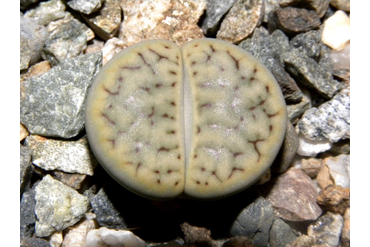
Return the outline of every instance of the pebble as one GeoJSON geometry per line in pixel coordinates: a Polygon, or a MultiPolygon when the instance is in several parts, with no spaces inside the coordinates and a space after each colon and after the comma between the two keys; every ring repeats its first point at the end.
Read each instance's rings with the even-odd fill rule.
{"type": "Polygon", "coordinates": [[[297,237],[293,232],[289,225],[286,223],[281,219],[277,217],[275,217],[272,225],[270,230],[269,243],[271,247],[285,247],[286,245],[295,241],[297,237]]]}
{"type": "Polygon", "coordinates": [[[31,135],[26,140],[27,145],[32,151],[32,163],[36,166],[48,171],[53,170],[59,170],[70,173],[86,174],[92,176],[94,173],[94,169],[98,163],[90,149],[87,139],[84,137],[76,141],[63,141],[48,139],[39,136],[31,135]]]}
{"type": "Polygon", "coordinates": [[[68,6],[77,11],[87,15],[92,13],[96,11],[102,7],[104,0],[71,0],[67,2],[68,6]]]}
{"type": "Polygon", "coordinates": [[[20,123],[20,141],[24,140],[29,134],[28,130],[25,128],[25,126],[20,123]]]}
{"type": "Polygon", "coordinates": [[[101,52],[103,47],[105,43],[105,42],[95,39],[93,39],[93,40],[89,42],[89,43],[83,52],[85,53],[83,54],[94,53],[101,52]]]}
{"type": "Polygon", "coordinates": [[[26,237],[32,237],[34,233],[35,229],[35,224],[36,220],[35,213],[35,191],[31,189],[22,194],[20,202],[20,236],[21,238],[26,237]]]}
{"type": "Polygon", "coordinates": [[[315,11],[304,9],[302,8],[286,7],[284,8],[279,8],[273,12],[270,13],[268,26],[271,31],[276,29],[280,29],[282,31],[287,34],[293,35],[299,33],[306,32],[318,28],[321,24],[320,18],[315,11]]]}
{"type": "Polygon", "coordinates": [[[68,13],[64,18],[56,21],[50,22],[47,27],[49,34],[48,39],[47,39],[43,48],[42,55],[43,59],[49,61],[53,67],[66,59],[75,57],[81,54],[87,45],[87,41],[94,39],[94,34],[92,30],[68,13]]]}
{"type": "Polygon", "coordinates": [[[52,174],[53,178],[74,189],[77,190],[81,189],[81,187],[87,176],[87,175],[75,173],[67,173],[55,170],[52,174]]]}
{"type": "Polygon", "coordinates": [[[318,195],[316,187],[310,178],[300,169],[292,167],[289,170],[277,177],[273,185],[266,198],[271,203],[275,209],[275,216],[279,217],[285,220],[295,221],[316,220],[321,215],[322,211],[316,202],[316,198],[318,195]]]}
{"type": "Polygon", "coordinates": [[[343,224],[343,217],[339,214],[335,214],[328,212],[322,216],[313,224],[309,226],[307,232],[308,236],[312,236],[315,240],[315,244],[318,245],[323,244],[327,244],[331,247],[337,247],[340,240],[340,236],[343,224]]]}
{"type": "Polygon", "coordinates": [[[317,198],[318,205],[319,204],[325,209],[334,213],[338,213],[342,215],[344,214],[346,209],[350,206],[350,189],[348,188],[342,188],[341,186],[337,186],[333,185],[335,186],[329,186],[322,190],[317,198]]]}
{"type": "Polygon", "coordinates": [[[43,46],[46,41],[48,37],[48,31],[44,26],[37,24],[37,22],[29,18],[24,17],[21,12],[20,17],[20,70],[26,69],[30,66],[38,62],[41,58],[41,53],[43,46]]]}
{"type": "Polygon", "coordinates": [[[340,92],[331,100],[324,103],[317,108],[313,108],[298,121],[297,127],[302,134],[307,138],[311,140],[320,141],[325,141],[336,142],[342,139],[346,139],[350,138],[350,88],[345,88],[340,92]]]}
{"type": "Polygon", "coordinates": [[[125,44],[129,46],[148,39],[164,39],[175,42],[180,47],[187,42],[193,39],[203,38],[204,36],[201,29],[197,24],[206,7],[206,0],[190,0],[186,1],[168,0],[141,1],[121,0],[120,5],[124,13],[124,20],[119,31],[119,38],[125,42],[125,44]]]}
{"type": "Polygon", "coordinates": [[[230,231],[231,236],[245,236],[252,241],[255,246],[267,246],[269,239],[269,231],[274,219],[274,211],[272,205],[266,200],[262,197],[259,197],[240,212],[231,226],[230,231]]]}
{"type": "Polygon", "coordinates": [[[219,28],[221,18],[226,14],[236,1],[237,0],[207,0],[207,8],[206,10],[204,19],[203,19],[201,27],[204,34],[204,35],[209,36],[213,36],[217,33],[217,29],[219,28]]]}
{"type": "Polygon", "coordinates": [[[96,217],[95,214],[91,213],[86,213],[79,223],[67,230],[67,232],[64,237],[63,243],[61,247],[67,247],[71,246],[76,247],[84,247],[85,245],[86,240],[88,232],[91,230],[98,228],[98,225],[96,221],[96,217]]]}
{"type": "Polygon", "coordinates": [[[301,101],[297,103],[293,104],[287,104],[287,108],[288,118],[291,122],[292,124],[296,124],[296,123],[299,119],[304,113],[307,110],[312,107],[311,101],[309,97],[307,97],[303,92],[303,95],[301,101]]]}
{"type": "Polygon", "coordinates": [[[335,184],[340,186],[344,188],[350,188],[350,155],[343,155],[345,154],[334,157],[328,157],[323,160],[323,164],[327,166],[328,166],[331,177],[332,177],[335,184]]]}
{"type": "Polygon", "coordinates": [[[343,216],[344,222],[343,221],[343,226],[341,234],[341,239],[342,247],[349,247],[350,245],[350,208],[348,207],[345,212],[343,216]]]}
{"type": "Polygon", "coordinates": [[[34,76],[38,76],[43,74],[49,70],[50,70],[50,63],[47,61],[43,61],[38,63],[37,63],[30,67],[28,69],[26,73],[21,74],[21,79],[20,77],[21,85],[21,94],[24,86],[24,81],[34,76]]]}
{"type": "Polygon", "coordinates": [[[321,169],[322,165],[322,160],[320,159],[314,158],[311,158],[307,159],[302,159],[301,162],[301,168],[306,174],[312,178],[316,177],[321,169]]]}
{"type": "Polygon", "coordinates": [[[49,241],[50,247],[61,247],[63,242],[63,231],[57,231],[53,233],[49,236],[49,241]]]}
{"type": "Polygon", "coordinates": [[[103,66],[113,57],[119,52],[124,49],[128,47],[123,41],[115,37],[113,37],[105,42],[104,46],[102,47],[103,61],[103,66]]]}
{"type": "Polygon", "coordinates": [[[338,69],[338,70],[342,69],[345,70],[349,70],[350,68],[350,44],[348,44],[344,49],[339,51],[333,50],[332,51],[330,55],[330,57],[331,57],[334,69],[338,69]]]}
{"type": "Polygon", "coordinates": [[[279,2],[280,6],[284,7],[289,6],[296,6],[303,7],[307,9],[311,9],[315,11],[320,18],[324,16],[327,11],[329,7],[329,4],[331,0],[303,0],[305,1],[299,0],[279,0],[279,2]]]}
{"type": "Polygon", "coordinates": [[[141,239],[129,231],[123,230],[112,230],[105,227],[100,228],[95,230],[90,230],[87,235],[86,242],[84,246],[87,247],[94,247],[119,246],[142,247],[147,247],[146,243],[141,239]]]}
{"type": "Polygon", "coordinates": [[[318,154],[324,152],[328,150],[332,147],[332,143],[328,140],[311,140],[307,138],[306,138],[300,131],[298,135],[299,139],[299,145],[297,150],[297,154],[307,157],[314,157],[318,154]]]}
{"type": "Polygon", "coordinates": [[[299,34],[294,37],[290,40],[290,46],[295,48],[300,52],[305,54],[309,57],[313,59],[319,59],[321,51],[322,44],[321,39],[321,31],[317,30],[312,30],[307,32],[299,34]]]}
{"type": "Polygon", "coordinates": [[[350,12],[350,0],[330,0],[330,5],[339,10],[342,10],[346,12],[350,12]]]}
{"type": "Polygon", "coordinates": [[[84,128],[84,104],[87,90],[90,86],[94,77],[101,67],[101,53],[93,53],[79,56],[65,61],[40,76],[31,78],[25,81],[20,101],[20,117],[21,123],[25,125],[30,133],[45,136],[52,136],[66,138],[70,138],[75,136],[84,128]]]}
{"type": "Polygon", "coordinates": [[[46,237],[51,235],[55,231],[64,230],[64,229],[77,223],[83,216],[88,209],[89,205],[88,199],[71,188],[56,180],[49,175],[46,175],[39,184],[35,188],[36,193],[35,197],[36,201],[36,205],[35,212],[37,219],[35,227],[37,237],[46,237]]]}
{"type": "Polygon", "coordinates": [[[219,39],[233,43],[238,43],[250,35],[256,27],[258,25],[261,23],[264,17],[264,1],[262,0],[251,1],[247,0],[237,0],[233,5],[224,18],[222,22],[219,30],[216,36],[219,39]]]}
{"type": "Polygon", "coordinates": [[[31,9],[26,12],[25,12],[24,16],[30,18],[34,20],[40,25],[44,25],[44,26],[48,25],[51,21],[53,21],[64,18],[67,13],[66,11],[66,7],[63,1],[61,0],[51,0],[46,2],[42,2],[35,8],[31,9]]]}
{"type": "Polygon", "coordinates": [[[316,178],[316,180],[318,184],[321,189],[322,190],[323,190],[329,186],[335,185],[334,184],[332,180],[330,175],[330,171],[328,167],[326,165],[322,165],[321,169],[318,174],[316,178]]]}
{"type": "Polygon", "coordinates": [[[205,228],[201,227],[193,226],[186,222],[185,222],[180,225],[180,226],[184,236],[185,243],[189,245],[202,246],[213,247],[217,247],[217,243],[211,238],[211,231],[205,228]]]}
{"type": "Polygon", "coordinates": [[[25,238],[21,238],[20,242],[20,246],[23,247],[50,247],[50,245],[48,241],[44,239],[39,238],[35,238],[27,237],[25,238]]]}
{"type": "Polygon", "coordinates": [[[91,28],[98,36],[104,40],[107,40],[113,37],[117,33],[122,20],[121,11],[120,4],[119,6],[120,0],[105,0],[102,5],[102,8],[97,12],[91,15],[82,15],[88,24],[91,28]]]}
{"type": "Polygon", "coordinates": [[[29,186],[31,177],[33,172],[33,168],[31,162],[31,151],[29,148],[25,147],[22,145],[20,145],[20,192],[21,196],[24,190],[29,186]]]}
{"type": "Polygon", "coordinates": [[[310,247],[314,246],[314,241],[315,241],[313,237],[305,235],[300,235],[302,236],[297,237],[297,239],[293,242],[289,244],[286,245],[286,247],[310,247]]]}
{"type": "Polygon", "coordinates": [[[344,49],[350,40],[350,19],[348,15],[342,10],[338,10],[330,17],[324,22],[324,27],[322,37],[322,42],[330,47],[335,50],[340,50],[344,49]]]}

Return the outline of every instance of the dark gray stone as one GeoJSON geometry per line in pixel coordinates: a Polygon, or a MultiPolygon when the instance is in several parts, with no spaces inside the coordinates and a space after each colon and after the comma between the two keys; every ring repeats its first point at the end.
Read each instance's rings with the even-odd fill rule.
{"type": "Polygon", "coordinates": [[[92,53],[69,59],[38,77],[32,77],[24,83],[24,89],[21,96],[20,108],[20,117],[21,123],[25,125],[30,133],[45,136],[52,136],[66,138],[70,138],[75,136],[84,128],[84,112],[86,95],[87,91],[91,84],[93,79],[100,69],[102,61],[102,57],[100,53],[92,53]]]}
{"type": "Polygon", "coordinates": [[[75,10],[80,12],[84,14],[90,14],[96,11],[101,8],[104,1],[105,0],[72,0],[67,2],[68,6],[75,10]]]}
{"type": "Polygon", "coordinates": [[[286,245],[291,243],[296,240],[297,237],[295,235],[289,225],[284,222],[284,221],[277,217],[276,216],[271,227],[270,232],[270,236],[269,243],[271,247],[285,247],[286,245]]]}
{"type": "Polygon", "coordinates": [[[236,1],[237,0],[207,0],[207,7],[204,20],[203,20],[201,28],[202,28],[204,35],[208,36],[212,36],[216,34],[219,27],[220,23],[219,23],[221,19],[232,6],[236,1]]]}
{"type": "Polygon", "coordinates": [[[25,147],[22,145],[20,145],[20,194],[22,195],[23,192],[28,186],[30,182],[30,178],[31,178],[33,172],[33,168],[31,162],[31,150],[30,152],[29,148],[25,147]]]}
{"type": "Polygon", "coordinates": [[[268,27],[270,31],[274,30],[279,29],[285,33],[291,35],[309,31],[318,28],[321,24],[320,18],[315,11],[313,11],[301,8],[285,7],[287,8],[280,8],[270,13],[268,27]]]}
{"type": "Polygon", "coordinates": [[[22,238],[20,242],[20,247],[50,247],[50,245],[49,241],[45,240],[46,239],[36,238],[22,238]]]}
{"type": "Polygon", "coordinates": [[[307,110],[312,107],[311,100],[305,95],[303,95],[301,102],[294,104],[288,104],[287,106],[288,118],[291,122],[292,124],[296,124],[296,123],[299,119],[304,113],[307,110]]]}
{"type": "Polygon", "coordinates": [[[306,87],[315,89],[320,94],[327,98],[332,98],[341,88],[340,83],[332,78],[328,78],[325,70],[323,70],[317,62],[303,53],[298,51],[297,49],[293,49],[287,52],[282,55],[285,63],[285,67],[286,71],[288,71],[298,84],[301,84],[306,87]]]}
{"type": "Polygon", "coordinates": [[[34,233],[35,229],[35,224],[36,220],[35,213],[35,191],[33,190],[29,190],[25,192],[24,192],[21,199],[20,204],[20,237],[32,237],[34,233]]]}
{"type": "Polygon", "coordinates": [[[317,61],[319,58],[321,50],[322,44],[321,40],[322,32],[317,30],[313,30],[305,33],[299,34],[294,37],[290,42],[290,46],[295,48],[300,52],[304,53],[305,54],[309,57],[314,59],[317,61]]]}
{"type": "Polygon", "coordinates": [[[262,197],[259,197],[252,203],[242,210],[233,223],[230,229],[231,236],[245,236],[251,240],[255,246],[267,246],[269,239],[269,232],[273,219],[274,214],[272,205],[266,200],[262,197]]]}
{"type": "Polygon", "coordinates": [[[274,31],[270,36],[268,32],[265,28],[261,27],[255,29],[252,36],[239,44],[239,46],[247,51],[260,60],[272,73],[279,84],[281,88],[284,95],[285,100],[290,103],[294,103],[299,102],[302,98],[302,93],[298,86],[288,73],[284,70],[283,65],[283,61],[280,56],[285,52],[289,51],[289,44],[288,37],[286,37],[284,33],[279,30],[274,31]]]}

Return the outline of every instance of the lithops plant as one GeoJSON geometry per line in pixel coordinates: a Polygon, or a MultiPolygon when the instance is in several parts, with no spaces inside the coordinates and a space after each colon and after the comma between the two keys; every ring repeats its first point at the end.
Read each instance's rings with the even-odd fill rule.
{"type": "Polygon", "coordinates": [[[285,102],[279,86],[272,75],[258,60],[242,49],[226,42],[214,39],[200,39],[189,42],[180,48],[170,41],[162,40],[145,41],[127,48],[118,54],[105,65],[96,78],[89,92],[86,107],[86,129],[90,145],[99,162],[113,178],[126,188],[142,196],[154,199],[167,199],[181,196],[200,199],[213,199],[226,197],[245,189],[257,181],[272,164],[281,146],[285,134],[287,117],[285,102]]]}

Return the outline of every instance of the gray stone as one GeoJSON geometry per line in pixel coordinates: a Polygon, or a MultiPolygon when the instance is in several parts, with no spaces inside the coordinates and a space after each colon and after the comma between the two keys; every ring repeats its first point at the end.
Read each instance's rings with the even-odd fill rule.
{"type": "Polygon", "coordinates": [[[316,109],[313,109],[309,114],[305,114],[298,122],[297,126],[298,126],[300,132],[307,138],[311,140],[318,140],[316,141],[328,140],[331,142],[336,142],[342,139],[346,139],[350,138],[350,89],[346,88],[339,93],[331,100],[323,104],[316,109]]]}
{"type": "Polygon", "coordinates": [[[337,92],[342,88],[339,82],[331,78],[328,78],[326,72],[321,69],[319,64],[314,60],[296,49],[292,49],[292,50],[285,53],[282,56],[284,60],[285,66],[286,71],[290,73],[297,83],[307,87],[312,88],[322,95],[327,98],[332,98],[336,92],[337,92]]]}
{"type": "Polygon", "coordinates": [[[216,36],[219,39],[227,41],[231,43],[237,43],[249,36],[253,31],[262,21],[264,17],[264,0],[237,0],[226,15],[222,22],[219,30],[216,36]]]}
{"type": "Polygon", "coordinates": [[[293,232],[289,225],[279,218],[275,217],[275,218],[272,225],[270,230],[270,234],[269,243],[271,247],[285,247],[286,245],[291,243],[296,240],[296,236],[293,232]]]}
{"type": "Polygon", "coordinates": [[[329,7],[329,3],[331,0],[284,0],[279,0],[279,3],[281,7],[285,7],[290,6],[295,7],[303,7],[303,6],[307,9],[314,10],[320,18],[324,16],[329,7]]]}
{"type": "Polygon", "coordinates": [[[21,123],[25,125],[30,133],[46,136],[53,136],[65,138],[70,138],[75,136],[84,128],[84,112],[86,93],[91,84],[94,77],[98,72],[101,66],[102,58],[101,53],[94,53],[79,56],[75,58],[69,59],[40,76],[28,79],[24,84],[24,90],[21,95],[20,110],[20,117],[21,123]]]}
{"type": "Polygon", "coordinates": [[[35,229],[35,224],[36,220],[35,213],[35,191],[33,190],[29,190],[25,192],[24,192],[21,198],[20,205],[20,237],[32,237],[34,233],[35,229]]]}
{"type": "Polygon", "coordinates": [[[321,31],[313,30],[300,34],[296,35],[295,37],[290,40],[290,46],[296,48],[298,51],[303,53],[307,55],[307,56],[316,60],[318,60],[318,59],[320,55],[322,44],[321,39],[321,35],[322,35],[321,31]]]}
{"type": "Polygon", "coordinates": [[[96,218],[100,226],[109,228],[110,229],[127,229],[128,227],[124,219],[109,198],[106,192],[104,186],[94,197],[91,201],[91,205],[96,215],[96,218]]]}
{"type": "Polygon", "coordinates": [[[20,194],[22,195],[23,192],[28,186],[30,182],[30,178],[31,178],[33,172],[33,168],[31,162],[31,150],[28,150],[30,149],[21,145],[20,146],[20,194]]]}
{"type": "Polygon", "coordinates": [[[302,93],[298,86],[288,73],[284,70],[283,65],[283,61],[280,56],[285,52],[289,51],[289,42],[288,37],[284,33],[279,30],[274,31],[271,35],[268,32],[264,27],[259,27],[254,30],[253,35],[249,38],[241,42],[239,45],[241,47],[259,59],[272,73],[279,84],[281,88],[284,95],[285,100],[290,103],[294,103],[299,102],[302,98],[302,93]]]}
{"type": "Polygon", "coordinates": [[[41,1],[39,0],[20,0],[20,9],[23,10],[27,9],[28,6],[32,4],[41,1]]]}
{"type": "Polygon", "coordinates": [[[49,61],[51,65],[55,66],[62,61],[66,59],[75,57],[81,54],[87,45],[87,41],[94,39],[94,34],[92,30],[68,13],[63,19],[59,20],[49,23],[48,27],[49,35],[46,41],[42,51],[42,55],[43,59],[49,61]]]}
{"type": "Polygon", "coordinates": [[[273,221],[273,208],[271,204],[261,196],[252,203],[242,210],[233,223],[230,229],[231,236],[245,236],[251,240],[255,246],[267,246],[269,239],[269,232],[271,225],[273,221]]]}
{"type": "Polygon", "coordinates": [[[75,224],[82,218],[89,208],[89,203],[88,198],[80,194],[71,188],[54,179],[50,175],[46,175],[39,184],[35,187],[36,195],[36,204],[35,213],[37,217],[36,226],[36,235],[39,237],[46,237],[50,235],[55,231],[59,231],[75,224]]]}
{"type": "Polygon", "coordinates": [[[29,18],[25,17],[21,13],[20,18],[20,70],[25,69],[39,61],[41,57],[41,51],[44,44],[48,36],[48,33],[45,27],[36,23],[35,21],[29,18]]]}
{"type": "Polygon", "coordinates": [[[50,245],[48,241],[44,239],[38,238],[33,238],[25,237],[27,238],[22,238],[20,242],[20,247],[50,247],[50,245]]]}
{"type": "Polygon", "coordinates": [[[62,18],[66,15],[66,10],[65,12],[66,7],[62,0],[52,0],[45,2],[41,2],[38,7],[28,10],[24,15],[24,17],[28,17],[28,18],[32,19],[41,25],[45,25],[45,26],[51,22],[62,18]]]}
{"type": "Polygon", "coordinates": [[[322,212],[321,208],[317,205],[316,198],[318,194],[316,187],[310,177],[307,175],[300,169],[292,167],[288,171],[277,177],[271,188],[268,192],[266,199],[275,207],[275,216],[279,217],[285,220],[296,221],[315,220],[320,216],[322,212]]]}
{"type": "Polygon", "coordinates": [[[208,36],[212,36],[215,35],[220,24],[221,23],[219,23],[221,19],[232,6],[235,2],[237,0],[207,0],[207,7],[204,20],[203,20],[201,28],[202,28],[204,35],[208,36]]]}
{"type": "Polygon", "coordinates": [[[288,104],[287,107],[288,118],[291,122],[291,123],[295,124],[304,113],[307,110],[312,107],[311,101],[307,96],[303,94],[303,96],[301,102],[294,104],[288,104]]]}
{"type": "Polygon", "coordinates": [[[102,4],[103,4],[104,0],[72,0],[67,2],[68,6],[75,10],[80,12],[84,14],[90,14],[96,11],[101,8],[102,4]]]}
{"type": "Polygon", "coordinates": [[[94,173],[94,169],[98,163],[90,149],[87,139],[84,137],[77,141],[63,141],[47,139],[39,136],[30,135],[26,140],[27,145],[32,151],[32,163],[37,166],[45,170],[60,170],[66,172],[73,173],[86,174],[92,176],[94,173]]]}
{"type": "Polygon", "coordinates": [[[270,31],[274,30],[279,29],[285,33],[291,35],[309,31],[318,28],[321,24],[320,18],[315,11],[313,11],[301,8],[285,7],[287,8],[280,8],[270,13],[268,27],[270,31]]]}
{"type": "Polygon", "coordinates": [[[307,232],[308,236],[312,236],[315,240],[316,245],[324,244],[328,244],[329,246],[334,247],[338,246],[340,239],[341,232],[343,225],[343,217],[339,214],[335,214],[328,212],[322,216],[313,224],[309,226],[307,232]]]}
{"type": "Polygon", "coordinates": [[[274,162],[271,167],[272,171],[278,173],[282,173],[284,172],[289,168],[296,153],[299,145],[299,141],[298,136],[295,130],[295,128],[289,120],[287,120],[287,128],[284,141],[280,150],[274,162]]]}

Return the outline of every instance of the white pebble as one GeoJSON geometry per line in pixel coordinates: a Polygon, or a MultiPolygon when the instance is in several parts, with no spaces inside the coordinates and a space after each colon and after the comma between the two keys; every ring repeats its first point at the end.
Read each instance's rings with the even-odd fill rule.
{"type": "Polygon", "coordinates": [[[107,247],[107,246],[111,247],[120,246],[141,247],[145,247],[146,243],[141,239],[134,235],[132,232],[124,230],[113,230],[103,227],[96,230],[89,231],[87,235],[85,247],[107,247]]]}
{"type": "Polygon", "coordinates": [[[343,10],[339,10],[334,13],[334,15],[327,19],[324,23],[324,28],[322,38],[323,43],[335,50],[340,50],[344,49],[350,40],[350,18],[343,10]]]}

